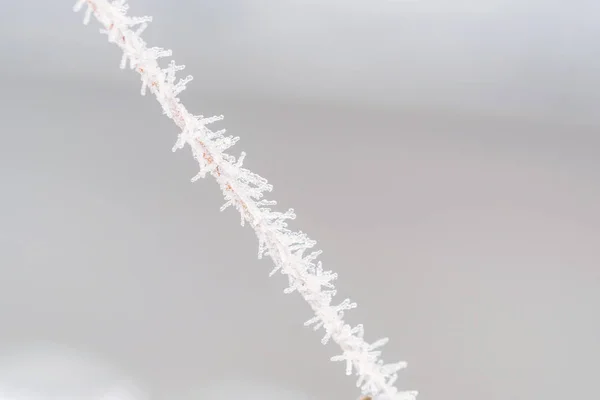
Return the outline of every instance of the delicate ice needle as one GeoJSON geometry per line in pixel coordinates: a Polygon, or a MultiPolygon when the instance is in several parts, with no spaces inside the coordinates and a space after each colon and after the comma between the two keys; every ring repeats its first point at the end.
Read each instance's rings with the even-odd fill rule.
{"type": "Polygon", "coordinates": [[[75,12],[87,5],[84,18],[86,25],[94,16],[103,27],[101,33],[106,34],[109,41],[118,45],[123,51],[120,68],[130,67],[139,73],[142,81],[141,94],[151,93],[155,95],[165,114],[174,121],[181,130],[173,150],[189,145],[195,158],[199,164],[199,172],[191,181],[210,175],[218,182],[226,201],[221,210],[234,206],[240,214],[241,224],[249,223],[255,231],[259,242],[258,256],[269,255],[275,265],[271,275],[279,271],[289,278],[289,287],[283,292],[290,293],[296,291],[307,301],[316,315],[304,324],[324,329],[323,345],[331,340],[341,347],[342,353],[331,360],[346,362],[346,372],[349,376],[354,372],[358,378],[357,385],[365,396],[372,396],[379,400],[415,400],[417,391],[398,391],[394,385],[397,378],[397,371],[406,367],[406,362],[386,364],[380,359],[380,348],[388,339],[381,339],[370,344],[363,339],[364,332],[362,324],[352,327],[343,321],[344,311],[355,308],[356,304],[347,299],[336,305],[330,304],[336,292],[332,282],[337,278],[337,274],[324,270],[321,261],[315,261],[321,252],[315,251],[304,254],[317,243],[301,231],[295,232],[287,229],[287,221],[296,218],[293,208],[284,213],[269,209],[277,202],[262,199],[264,192],[270,192],[273,188],[264,178],[242,167],[245,152],[237,158],[224,152],[237,142],[238,137],[226,136],[224,130],[214,132],[206,126],[220,120],[223,116],[211,117],[195,116],[189,113],[177,97],[192,79],[190,75],[176,82],[175,74],[185,68],[171,61],[166,68],[161,68],[157,62],[159,58],[171,56],[171,51],[155,47],[149,48],[140,36],[152,17],[131,17],[127,15],[128,6],[125,0],[79,0],[74,7],[75,12]]]}

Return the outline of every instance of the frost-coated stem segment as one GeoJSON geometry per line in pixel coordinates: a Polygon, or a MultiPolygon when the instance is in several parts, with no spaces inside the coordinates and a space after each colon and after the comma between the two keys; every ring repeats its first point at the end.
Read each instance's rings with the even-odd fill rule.
{"type": "Polygon", "coordinates": [[[270,192],[273,188],[265,179],[242,167],[245,153],[236,158],[224,152],[237,142],[237,137],[225,136],[225,130],[213,131],[206,126],[220,120],[222,116],[207,118],[190,114],[177,97],[192,79],[190,75],[175,83],[177,72],[183,70],[185,66],[177,66],[172,60],[167,68],[161,68],[157,62],[159,58],[171,56],[171,51],[156,47],[148,48],[141,35],[152,17],[131,17],[127,15],[128,6],[125,0],[79,0],[74,7],[75,12],[87,5],[83,24],[88,24],[93,15],[104,28],[100,32],[107,35],[110,42],[117,44],[123,51],[121,68],[128,66],[140,73],[142,84],[141,95],[149,91],[155,95],[165,114],[174,121],[181,131],[173,150],[189,145],[194,157],[199,162],[200,170],[192,182],[209,174],[219,183],[226,201],[221,210],[231,206],[240,212],[242,226],[247,222],[252,226],[259,240],[258,256],[269,255],[275,264],[271,276],[278,271],[288,276],[289,286],[283,293],[298,292],[310,306],[316,315],[304,324],[313,325],[315,330],[323,328],[325,332],[322,343],[332,340],[341,347],[342,354],[331,358],[332,361],[345,361],[347,375],[355,373],[358,378],[357,383],[364,395],[372,396],[380,400],[415,400],[417,391],[398,391],[394,385],[397,378],[397,371],[406,367],[406,362],[386,364],[380,359],[380,347],[387,343],[387,337],[368,344],[363,338],[364,332],[362,325],[352,327],[343,321],[344,312],[357,306],[347,298],[338,305],[330,304],[337,291],[332,282],[338,275],[324,270],[321,261],[315,261],[322,251],[312,251],[307,255],[303,254],[317,243],[301,231],[288,230],[286,220],[295,218],[293,208],[284,213],[269,209],[277,202],[262,199],[264,192],[270,192]]]}

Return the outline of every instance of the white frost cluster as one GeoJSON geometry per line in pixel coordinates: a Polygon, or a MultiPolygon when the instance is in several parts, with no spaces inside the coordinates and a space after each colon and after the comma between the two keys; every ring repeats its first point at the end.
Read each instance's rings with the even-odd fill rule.
{"type": "Polygon", "coordinates": [[[73,9],[77,11],[87,4],[84,19],[86,25],[94,16],[103,27],[101,33],[106,34],[109,41],[118,45],[123,51],[121,69],[128,65],[140,74],[142,83],[141,94],[149,92],[155,95],[165,114],[174,121],[181,130],[173,151],[188,145],[199,164],[199,172],[191,181],[210,175],[218,182],[226,201],[221,210],[231,206],[236,208],[240,214],[242,226],[247,222],[255,231],[259,241],[258,256],[268,255],[276,265],[270,276],[279,271],[289,277],[289,287],[283,291],[288,294],[296,291],[306,300],[316,315],[304,324],[324,331],[323,344],[331,340],[341,347],[342,354],[332,357],[332,361],[344,361],[347,375],[355,373],[358,378],[357,385],[364,395],[372,396],[378,400],[415,400],[417,391],[398,391],[394,385],[399,370],[407,367],[405,362],[386,364],[380,359],[380,349],[388,340],[382,339],[371,343],[365,342],[363,325],[352,327],[343,321],[345,311],[355,308],[356,304],[347,299],[336,305],[331,303],[336,291],[332,282],[337,278],[337,274],[324,270],[321,261],[316,260],[322,252],[311,250],[317,243],[301,231],[295,232],[288,229],[286,221],[296,218],[293,209],[283,213],[270,209],[277,202],[263,199],[263,193],[272,191],[272,186],[262,177],[242,167],[245,153],[236,158],[225,152],[238,141],[237,137],[225,136],[225,130],[212,132],[208,125],[224,118],[220,116],[206,118],[190,114],[177,97],[191,80],[191,75],[176,82],[175,74],[185,68],[172,62],[162,69],[156,60],[171,56],[171,51],[156,47],[149,48],[140,36],[152,17],[128,17],[126,0],[79,0],[73,9]]]}

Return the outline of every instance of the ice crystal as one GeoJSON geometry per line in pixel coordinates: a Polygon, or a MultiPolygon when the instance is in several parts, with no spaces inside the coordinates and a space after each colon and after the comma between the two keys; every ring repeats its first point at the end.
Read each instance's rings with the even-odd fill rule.
{"type": "Polygon", "coordinates": [[[225,135],[225,130],[213,131],[207,126],[221,120],[222,116],[208,117],[191,115],[184,107],[177,96],[186,89],[192,77],[188,76],[176,82],[176,73],[186,68],[171,61],[166,68],[161,68],[157,62],[162,58],[171,56],[171,50],[147,46],[141,35],[151,21],[151,17],[132,17],[127,15],[128,7],[125,0],[78,0],[73,9],[78,12],[85,5],[84,24],[89,23],[94,16],[104,28],[99,31],[108,37],[109,42],[114,43],[123,51],[120,67],[134,69],[142,79],[141,94],[151,93],[155,95],[165,114],[175,122],[181,131],[172,150],[182,149],[187,143],[199,165],[199,171],[192,181],[211,175],[218,183],[226,200],[220,210],[233,207],[239,212],[241,225],[248,223],[254,230],[259,241],[258,257],[269,256],[275,265],[270,275],[280,272],[288,277],[289,285],[283,292],[288,293],[298,292],[313,309],[315,316],[304,324],[324,331],[323,344],[333,340],[342,350],[342,354],[330,359],[345,362],[347,375],[355,373],[357,377],[357,385],[365,395],[381,400],[413,400],[418,393],[414,391],[398,391],[394,385],[399,370],[406,367],[406,363],[384,364],[380,358],[381,348],[387,341],[387,337],[370,344],[363,339],[364,331],[363,326],[350,327],[343,319],[345,312],[356,307],[356,303],[347,298],[338,305],[331,305],[336,292],[333,282],[338,275],[325,269],[321,261],[316,261],[322,252],[318,250],[305,255],[306,251],[313,248],[317,243],[302,232],[289,230],[287,222],[296,218],[293,208],[283,212],[274,211],[269,207],[277,205],[275,201],[263,199],[264,194],[271,191],[272,187],[266,179],[242,167],[246,155],[242,152],[238,158],[226,153],[240,138],[225,135]]]}

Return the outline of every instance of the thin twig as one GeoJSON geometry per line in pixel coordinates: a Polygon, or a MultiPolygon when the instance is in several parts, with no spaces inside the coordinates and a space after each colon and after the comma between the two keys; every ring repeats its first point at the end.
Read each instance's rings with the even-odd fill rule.
{"type": "Polygon", "coordinates": [[[397,378],[397,371],[406,367],[406,362],[386,364],[380,359],[380,347],[387,343],[387,337],[368,344],[363,338],[364,332],[362,324],[352,327],[343,321],[344,312],[354,308],[356,304],[347,299],[336,305],[330,304],[336,291],[332,282],[337,278],[337,274],[324,270],[321,261],[316,261],[321,251],[312,251],[307,255],[303,254],[317,243],[304,233],[287,229],[287,220],[295,219],[293,208],[284,213],[269,209],[277,202],[262,199],[264,192],[270,192],[273,188],[264,178],[242,167],[245,153],[236,158],[224,152],[237,142],[237,137],[225,136],[225,130],[213,132],[206,126],[220,120],[222,116],[207,118],[190,114],[177,97],[191,80],[191,76],[175,81],[176,72],[183,70],[185,66],[177,66],[172,60],[166,69],[159,66],[157,59],[171,56],[171,51],[155,47],[149,48],[140,36],[152,17],[131,17],[126,14],[128,7],[125,0],[108,1],[104,0],[79,0],[74,8],[75,12],[87,5],[84,18],[85,25],[94,16],[104,28],[100,31],[123,50],[121,68],[128,66],[139,73],[142,81],[141,95],[149,91],[155,95],[165,114],[182,130],[172,151],[189,145],[201,169],[192,181],[210,175],[218,182],[226,201],[221,210],[231,206],[239,210],[242,227],[246,222],[254,229],[259,241],[258,256],[269,255],[275,265],[270,276],[279,271],[289,278],[289,286],[283,293],[298,292],[310,306],[316,315],[304,324],[313,325],[315,330],[323,328],[325,332],[322,343],[332,340],[342,349],[342,354],[331,358],[332,361],[345,361],[347,375],[355,373],[358,378],[357,385],[365,396],[372,396],[379,400],[415,400],[417,391],[398,391],[394,385],[397,378]]]}

